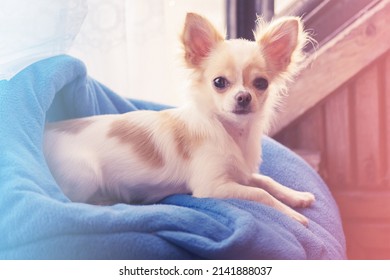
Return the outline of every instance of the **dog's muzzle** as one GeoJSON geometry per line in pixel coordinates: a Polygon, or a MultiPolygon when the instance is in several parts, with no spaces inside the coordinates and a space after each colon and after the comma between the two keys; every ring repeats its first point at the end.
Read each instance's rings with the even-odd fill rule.
{"type": "Polygon", "coordinates": [[[236,94],[235,98],[236,102],[236,104],[234,112],[236,114],[247,114],[251,112],[251,107],[250,105],[252,98],[251,94],[248,92],[240,91],[240,92],[236,94]]]}

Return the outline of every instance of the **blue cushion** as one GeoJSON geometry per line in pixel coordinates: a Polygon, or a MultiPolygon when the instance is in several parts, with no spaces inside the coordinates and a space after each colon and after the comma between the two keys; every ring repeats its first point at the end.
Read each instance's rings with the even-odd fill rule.
{"type": "Polygon", "coordinates": [[[71,202],[60,190],[47,167],[42,151],[43,130],[45,122],[99,114],[120,113],[139,109],[162,110],[166,106],[135,100],[127,100],[117,95],[103,85],[87,76],[84,64],[78,60],[68,56],[58,56],[37,62],[21,72],[10,81],[0,81],[0,134],[0,258],[5,259],[248,259],[345,259],[345,241],[338,209],[327,187],[318,175],[301,159],[287,149],[268,137],[264,137],[262,173],[270,176],[289,187],[314,193],[317,200],[311,208],[297,209],[311,220],[308,228],[270,207],[254,202],[238,200],[201,199],[186,195],[173,195],[154,205],[134,205],[118,204],[111,206],[97,206],[71,202]]]}

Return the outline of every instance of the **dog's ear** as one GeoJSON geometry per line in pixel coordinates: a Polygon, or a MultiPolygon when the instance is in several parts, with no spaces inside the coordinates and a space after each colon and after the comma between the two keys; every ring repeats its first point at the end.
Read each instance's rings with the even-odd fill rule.
{"type": "Polygon", "coordinates": [[[185,24],[181,39],[184,47],[185,55],[185,60],[187,64],[190,68],[194,68],[199,67],[203,59],[207,57],[211,50],[220,42],[224,40],[224,38],[214,27],[208,20],[197,14],[193,13],[188,13],[186,17],[185,24]]]}
{"type": "Polygon", "coordinates": [[[255,33],[256,40],[260,46],[270,67],[277,72],[282,72],[287,71],[289,66],[294,66],[302,56],[302,49],[306,39],[306,34],[303,30],[303,27],[300,18],[296,17],[286,17],[272,22],[268,25],[267,25],[259,19],[257,29],[255,33]]]}

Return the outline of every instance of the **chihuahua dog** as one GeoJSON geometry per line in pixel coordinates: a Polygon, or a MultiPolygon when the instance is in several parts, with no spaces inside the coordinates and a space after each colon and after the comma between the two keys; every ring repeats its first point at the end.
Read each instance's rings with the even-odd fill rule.
{"type": "Polygon", "coordinates": [[[136,111],[118,115],[102,115],[48,124],[45,129],[44,150],[48,165],[57,183],[72,201],[96,204],[109,204],[119,202],[138,204],[154,203],[172,194],[190,194],[199,198],[240,199],[256,201],[277,209],[303,224],[308,225],[308,219],[290,207],[309,207],[315,199],[311,193],[295,191],[280,184],[269,177],[257,173],[261,160],[261,136],[269,127],[275,107],[283,94],[287,82],[297,70],[303,56],[302,49],[307,40],[300,18],[286,17],[267,24],[259,21],[255,34],[255,42],[242,39],[225,40],[209,21],[197,14],[189,13],[186,17],[182,40],[185,64],[191,71],[190,101],[181,107],[162,111],[136,111]]]}

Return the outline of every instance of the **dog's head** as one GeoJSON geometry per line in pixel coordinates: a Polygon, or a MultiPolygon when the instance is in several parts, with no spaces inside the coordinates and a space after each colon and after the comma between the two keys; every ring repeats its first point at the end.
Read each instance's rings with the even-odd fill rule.
{"type": "Polygon", "coordinates": [[[193,71],[192,85],[195,89],[194,98],[198,105],[217,115],[221,119],[233,122],[239,122],[252,116],[262,116],[266,118],[271,114],[272,108],[277,102],[280,90],[284,87],[286,81],[298,70],[298,66],[302,56],[302,49],[307,40],[307,36],[303,29],[300,19],[296,17],[287,17],[265,24],[259,19],[256,31],[254,32],[256,40],[252,41],[241,39],[225,40],[224,36],[219,33],[209,21],[197,14],[189,13],[186,18],[182,39],[187,67],[193,71]]]}

